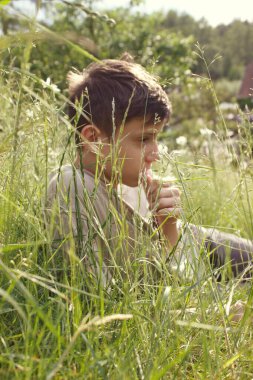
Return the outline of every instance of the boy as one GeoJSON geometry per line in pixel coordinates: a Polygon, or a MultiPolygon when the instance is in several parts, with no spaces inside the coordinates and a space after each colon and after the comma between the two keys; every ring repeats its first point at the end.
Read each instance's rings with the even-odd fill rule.
{"type": "MultiPolygon", "coordinates": [[[[157,142],[157,137],[170,117],[171,106],[166,94],[153,76],[147,73],[140,65],[125,60],[105,60],[98,63],[93,63],[81,74],[72,72],[68,76],[70,91],[69,117],[76,131],[77,157],[73,165],[63,166],[56,174],[52,175],[48,191],[48,208],[57,225],[54,229],[54,239],[65,245],[63,249],[69,253],[74,251],[85,264],[88,271],[96,270],[96,275],[101,274],[105,280],[114,276],[115,271],[128,275],[132,268],[132,264],[142,257],[148,257],[151,261],[158,256],[158,261],[167,261],[170,253],[177,248],[181,233],[177,220],[180,214],[180,193],[178,188],[167,182],[163,183],[153,179],[151,166],[159,158],[157,142]],[[152,215],[149,219],[142,215],[123,199],[123,192],[127,190],[121,186],[144,188],[152,215]]],[[[206,248],[210,247],[214,257],[213,262],[218,265],[225,264],[225,243],[234,241],[231,252],[233,264],[233,251],[238,257],[238,261],[244,270],[251,258],[248,252],[253,252],[252,244],[242,239],[231,240],[231,236],[215,232],[218,243],[211,238],[213,231],[190,226],[190,233],[200,247],[204,239],[206,248]]],[[[144,201],[139,198],[139,205],[144,201]]]]}

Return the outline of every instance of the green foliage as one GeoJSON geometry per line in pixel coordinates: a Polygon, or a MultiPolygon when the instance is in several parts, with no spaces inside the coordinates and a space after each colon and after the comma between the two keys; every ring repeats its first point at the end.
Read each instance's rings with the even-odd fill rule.
{"type": "Polygon", "coordinates": [[[215,83],[215,88],[217,95],[218,99],[222,100],[224,102],[234,102],[236,101],[236,97],[238,93],[240,88],[241,82],[240,80],[233,80],[233,81],[222,78],[224,79],[217,80],[215,83]]]}
{"type": "Polygon", "coordinates": [[[1,8],[9,4],[10,2],[10,0],[0,0],[0,8],[1,8]]]}
{"type": "MultiPolygon", "coordinates": [[[[58,84],[60,88],[65,88],[65,83],[64,79],[71,66],[82,70],[93,58],[83,52],[88,52],[99,59],[108,58],[116,58],[126,51],[130,52],[138,62],[154,71],[164,80],[177,83],[183,80],[185,72],[191,68],[195,61],[192,46],[194,40],[190,37],[184,37],[179,33],[170,33],[156,22],[163,16],[159,13],[148,16],[137,14],[133,15],[130,10],[120,9],[112,11],[105,15],[93,11],[76,3],[70,6],[71,2],[64,2],[58,6],[57,12],[50,29],[41,26],[39,33],[33,35],[33,48],[31,52],[31,59],[32,65],[30,69],[34,74],[45,79],[49,72],[54,82],[58,84]]],[[[8,38],[2,40],[2,46],[4,42],[6,47],[9,43],[9,50],[4,51],[4,58],[7,64],[15,58],[15,64],[19,66],[22,58],[20,47],[23,38],[25,44],[27,26],[23,20],[19,27],[24,31],[21,35],[21,40],[17,49],[8,38]]]]}
{"type": "MultiPolygon", "coordinates": [[[[50,29],[60,34],[64,38],[100,59],[107,57],[119,57],[123,52],[128,51],[143,65],[149,67],[153,66],[158,75],[167,80],[182,80],[185,71],[190,69],[199,75],[206,72],[202,61],[193,56],[196,41],[203,47],[212,79],[216,79],[225,77],[231,80],[237,80],[241,78],[246,64],[253,60],[253,52],[247,47],[252,45],[253,35],[253,27],[252,23],[235,20],[231,24],[212,27],[203,19],[197,21],[187,14],[179,14],[175,11],[170,11],[165,14],[158,12],[148,15],[132,12],[130,2],[128,8],[117,8],[106,13],[94,11],[95,1],[90,1],[88,6],[76,1],[63,1],[59,4],[52,3],[45,10],[50,29]]],[[[58,37],[44,33],[44,37],[38,35],[34,40],[34,47],[33,52],[35,64],[33,68],[35,74],[44,77],[46,71],[52,73],[52,77],[60,86],[65,87],[62,79],[71,65],[81,69],[90,62],[81,55],[67,43],[58,37]],[[63,57],[59,64],[59,56],[63,57]],[[41,37],[44,43],[40,43],[41,37]]],[[[13,16],[2,13],[2,27],[5,34],[17,26],[17,17],[15,17],[15,27],[12,20],[13,16]]],[[[10,58],[11,60],[15,55],[18,62],[19,52],[14,50],[10,58]]],[[[24,26],[24,20],[18,23],[24,26]]]]}
{"type": "MultiPolygon", "coordinates": [[[[234,151],[224,137],[227,130],[218,106],[217,95],[230,99],[234,90],[224,81],[213,85],[209,77],[192,76],[190,69],[194,61],[191,48],[192,37],[184,37],[171,29],[168,34],[161,16],[152,15],[148,18],[119,10],[110,13],[106,20],[64,5],[47,32],[31,22],[19,22],[19,35],[7,27],[1,39],[0,83],[1,87],[0,104],[0,313],[0,379],[182,379],[225,379],[252,378],[252,283],[243,284],[238,280],[217,284],[207,258],[201,255],[181,273],[166,264],[163,255],[151,263],[145,256],[131,265],[131,271],[143,275],[125,281],[115,275],[109,289],[92,277],[77,258],[73,245],[69,262],[52,245],[52,231],[45,228],[44,219],[46,191],[49,171],[67,161],[73,162],[74,151],[70,142],[73,131],[65,116],[65,74],[72,65],[81,69],[93,59],[87,52],[99,58],[114,58],[129,49],[139,62],[146,64],[162,77],[165,84],[172,81],[174,90],[171,96],[174,107],[174,128],[169,129],[163,141],[170,147],[170,155],[164,155],[164,170],[171,168],[182,191],[186,220],[222,228],[252,238],[252,140],[249,123],[245,120],[240,127],[239,153],[234,151]],[[231,315],[232,304],[239,299],[245,301],[246,311],[240,323],[233,322],[231,315]],[[181,134],[191,141],[184,148],[175,140],[181,134]],[[57,260],[63,274],[61,278],[56,274],[54,264],[57,260]],[[117,24],[107,23],[111,17],[115,18],[117,24]],[[193,271],[192,276],[183,275],[189,270],[193,271]]],[[[191,26],[192,19],[185,17],[184,22],[191,26]]]]}

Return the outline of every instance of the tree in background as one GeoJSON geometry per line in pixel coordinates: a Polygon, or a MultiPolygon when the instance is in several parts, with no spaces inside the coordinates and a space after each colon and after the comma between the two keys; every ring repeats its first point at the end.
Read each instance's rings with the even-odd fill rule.
{"type": "MultiPolygon", "coordinates": [[[[131,52],[139,62],[145,66],[155,66],[154,68],[161,77],[169,79],[180,76],[189,69],[201,76],[206,70],[201,60],[195,59],[193,54],[197,41],[205,51],[205,56],[208,63],[215,62],[209,66],[211,76],[214,80],[224,78],[231,80],[241,79],[245,66],[253,60],[253,50],[249,48],[253,42],[253,24],[236,20],[228,25],[219,25],[214,28],[209,25],[205,19],[196,20],[192,17],[184,13],[180,14],[175,11],[169,11],[165,14],[158,12],[151,14],[141,14],[133,10],[132,6],[144,1],[140,0],[130,1],[128,8],[117,8],[107,12],[94,12],[94,6],[100,3],[96,0],[90,0],[84,3],[80,1],[66,0],[48,3],[36,0],[29,0],[39,6],[44,6],[45,17],[41,22],[56,34],[47,34],[45,30],[35,38],[35,46],[32,52],[34,72],[44,77],[49,73],[63,87],[62,78],[71,65],[80,68],[84,67],[89,61],[77,49],[73,48],[73,44],[91,53],[100,59],[107,57],[113,58],[118,57],[126,50],[131,52]]],[[[24,24],[30,22],[15,15],[5,9],[1,10],[1,23],[2,31],[5,35],[10,31],[25,30],[24,24]]],[[[14,50],[14,54],[18,57],[18,53],[14,50]]],[[[19,3],[12,1],[14,5],[19,3]]]]}
{"type": "Polygon", "coordinates": [[[132,1],[127,8],[116,8],[106,13],[94,11],[97,0],[90,0],[84,4],[82,1],[62,0],[48,3],[37,0],[30,0],[38,6],[43,6],[44,18],[37,23],[15,11],[6,8],[2,9],[1,24],[3,35],[0,39],[2,62],[3,67],[22,67],[23,61],[29,61],[26,68],[31,73],[45,81],[49,77],[61,90],[65,90],[67,86],[65,78],[68,71],[73,67],[82,70],[94,59],[118,58],[126,51],[130,52],[135,60],[160,77],[174,104],[174,117],[171,124],[181,125],[176,130],[183,133],[197,133],[201,127],[197,121],[201,116],[203,124],[214,130],[217,124],[217,105],[210,87],[210,78],[214,80],[220,101],[224,100],[228,102],[235,100],[239,79],[246,63],[253,59],[253,51],[247,47],[253,44],[253,24],[236,21],[228,25],[220,25],[213,29],[204,19],[196,21],[189,15],[170,11],[165,14],[158,12],[143,14],[133,11],[132,5],[140,1],[132,1]],[[197,41],[201,49],[201,55],[196,47],[197,41]],[[229,82],[237,78],[237,82],[229,82]]]}

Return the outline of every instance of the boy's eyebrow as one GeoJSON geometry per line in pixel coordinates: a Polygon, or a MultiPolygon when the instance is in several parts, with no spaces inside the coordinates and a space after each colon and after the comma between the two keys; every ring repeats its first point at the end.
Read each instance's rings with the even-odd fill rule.
{"type": "Polygon", "coordinates": [[[142,130],[141,134],[147,134],[151,135],[155,134],[159,132],[157,129],[153,128],[151,129],[146,129],[142,130]]]}
{"type": "Polygon", "coordinates": [[[144,121],[142,125],[142,134],[146,133],[147,134],[156,134],[163,131],[165,124],[164,120],[159,123],[159,128],[157,128],[157,126],[153,121],[152,123],[152,119],[150,117],[145,120],[144,121]],[[162,128],[160,128],[162,122],[164,122],[164,125],[163,123],[162,128]]]}
{"type": "Polygon", "coordinates": [[[143,129],[142,132],[142,133],[149,134],[155,134],[160,132],[164,129],[163,128],[159,129],[161,128],[157,128],[153,126],[153,127],[143,129]]]}

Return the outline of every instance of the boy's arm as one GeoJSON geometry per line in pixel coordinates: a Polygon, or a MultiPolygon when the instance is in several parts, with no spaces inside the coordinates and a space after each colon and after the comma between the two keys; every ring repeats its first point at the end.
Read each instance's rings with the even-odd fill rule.
{"type": "MultiPolygon", "coordinates": [[[[163,234],[167,240],[170,248],[173,248],[176,244],[179,238],[180,232],[179,234],[179,230],[177,226],[177,218],[172,217],[168,219],[161,228],[163,233],[163,234]]],[[[157,216],[156,219],[157,221],[157,216]]]]}
{"type": "Polygon", "coordinates": [[[170,183],[166,182],[161,184],[160,180],[153,179],[152,174],[148,171],[146,178],[146,193],[149,204],[155,218],[156,223],[161,229],[168,242],[170,248],[173,248],[176,244],[178,240],[180,233],[177,226],[177,220],[180,215],[181,211],[180,204],[180,193],[179,189],[170,183]]]}

